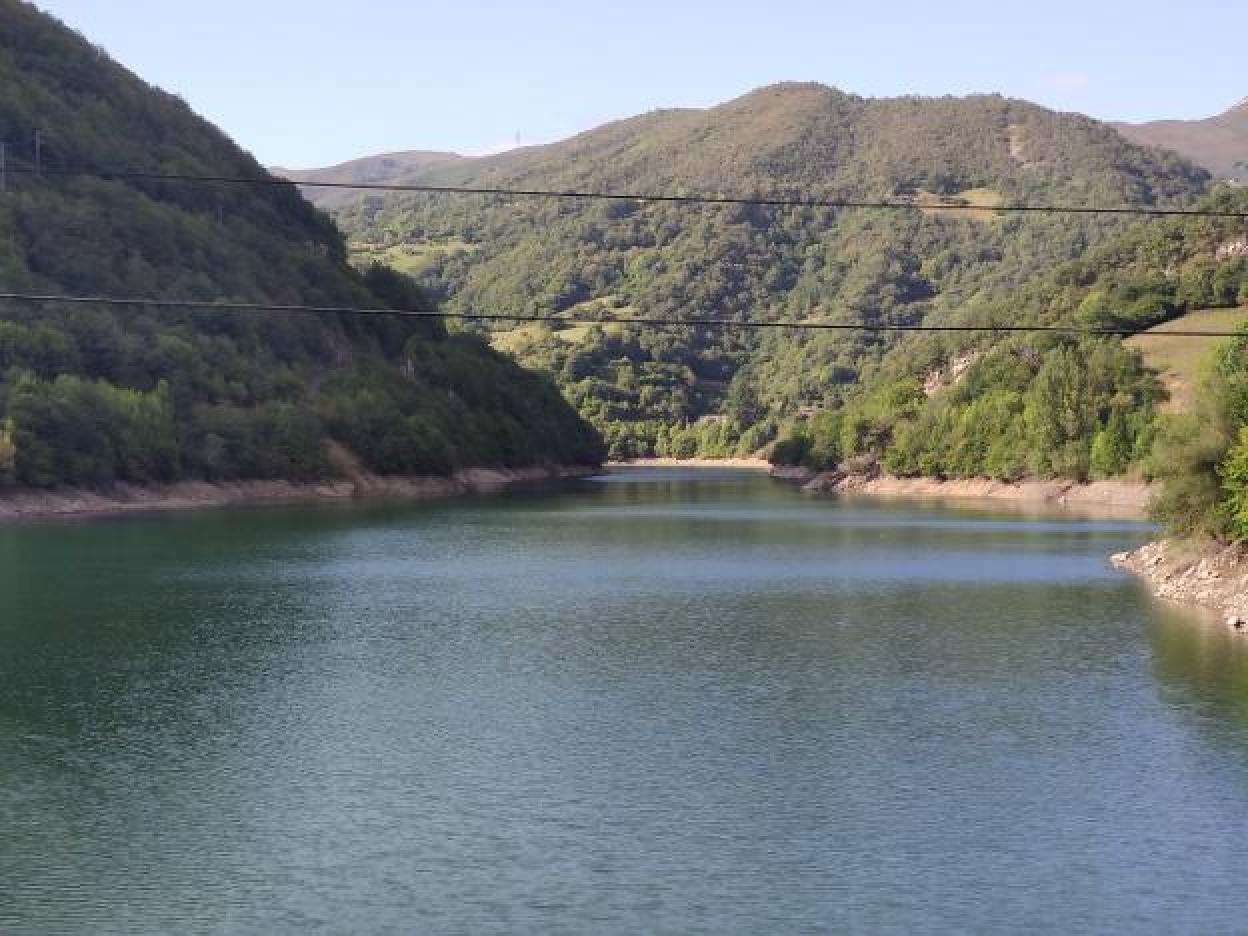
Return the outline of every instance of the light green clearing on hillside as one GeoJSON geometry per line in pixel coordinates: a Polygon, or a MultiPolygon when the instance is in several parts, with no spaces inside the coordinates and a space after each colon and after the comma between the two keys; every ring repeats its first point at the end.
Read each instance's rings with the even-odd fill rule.
{"type": "Polygon", "coordinates": [[[926,192],[919,192],[914,201],[920,208],[923,214],[932,217],[942,217],[985,222],[997,220],[1002,216],[998,213],[979,210],[966,210],[970,208],[998,208],[1005,202],[1001,193],[988,189],[980,188],[967,190],[951,196],[944,196],[926,192]]]}
{"type": "Polygon", "coordinates": [[[611,316],[629,316],[638,314],[638,310],[627,302],[627,298],[612,294],[593,298],[569,307],[563,314],[571,318],[592,317],[596,315],[611,316]]]}
{"type": "MultiPolygon", "coordinates": [[[[562,326],[558,316],[551,315],[551,325],[540,323],[528,323],[512,329],[494,331],[490,336],[490,343],[497,350],[519,355],[550,337],[569,345],[584,345],[592,329],[598,327],[608,335],[618,337],[624,334],[624,326],[605,321],[601,325],[583,324],[562,326]]],[[[571,307],[562,314],[569,318],[580,318],[600,316],[605,318],[634,316],[637,310],[620,297],[611,295],[588,300],[571,307]]]]}
{"type": "Polygon", "coordinates": [[[351,260],[355,266],[364,266],[375,262],[387,265],[401,273],[411,276],[418,276],[431,266],[439,257],[457,253],[472,253],[480,248],[459,239],[450,241],[404,244],[386,247],[380,245],[356,243],[349,245],[351,260]]]}
{"type": "Polygon", "coordinates": [[[593,327],[599,327],[608,335],[621,336],[625,330],[622,325],[606,323],[600,326],[588,325],[579,325],[557,330],[552,327],[558,322],[552,322],[552,326],[539,323],[531,323],[506,331],[493,332],[490,336],[490,343],[497,350],[514,354],[518,354],[550,337],[571,345],[583,344],[593,327]]]}
{"type": "MultiPolygon", "coordinates": [[[[1129,348],[1140,351],[1147,366],[1159,372],[1170,395],[1170,400],[1165,409],[1172,412],[1186,412],[1190,409],[1200,375],[1215,347],[1227,339],[1208,337],[1138,337],[1127,339],[1125,343],[1129,348]]],[[[1248,321],[1248,306],[1235,309],[1199,310],[1151,329],[1146,334],[1151,336],[1164,335],[1168,332],[1189,330],[1226,331],[1234,330],[1248,321]]]]}

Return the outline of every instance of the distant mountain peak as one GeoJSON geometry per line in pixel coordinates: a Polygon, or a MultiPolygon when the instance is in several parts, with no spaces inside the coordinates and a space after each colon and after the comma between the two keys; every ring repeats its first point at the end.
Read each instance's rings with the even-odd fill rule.
{"type": "Polygon", "coordinates": [[[1248,180],[1248,171],[1244,168],[1248,160],[1248,97],[1246,97],[1219,115],[1199,120],[1157,120],[1141,124],[1115,124],[1116,129],[1133,142],[1175,151],[1202,166],[1219,178],[1243,181],[1248,180]]]}

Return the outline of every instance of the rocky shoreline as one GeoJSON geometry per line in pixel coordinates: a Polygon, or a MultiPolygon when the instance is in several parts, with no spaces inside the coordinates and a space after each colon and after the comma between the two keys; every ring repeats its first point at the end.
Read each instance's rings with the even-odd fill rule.
{"type": "Polygon", "coordinates": [[[1017,504],[1109,513],[1119,516],[1146,517],[1149,503],[1156,492],[1155,486],[1144,482],[1126,481],[1101,481],[1082,483],[1067,481],[1026,481],[1010,483],[985,479],[945,480],[930,478],[901,478],[880,474],[857,474],[840,471],[817,473],[802,468],[778,467],[772,470],[772,477],[801,483],[804,491],[881,498],[1009,502],[1017,504]]]}
{"type": "Polygon", "coordinates": [[[767,471],[771,469],[770,463],[763,458],[739,457],[718,459],[704,458],[681,458],[655,457],[651,458],[632,459],[610,462],[605,466],[609,468],[702,468],[743,469],[767,471]]]}
{"type": "Polygon", "coordinates": [[[20,489],[0,492],[0,523],[50,519],[114,515],[144,512],[202,509],[216,507],[372,500],[414,501],[496,492],[510,485],[588,476],[599,470],[591,467],[552,466],[523,469],[467,469],[449,477],[387,477],[355,472],[348,478],[318,482],[264,481],[213,482],[189,481],[155,485],[116,484],[105,490],[66,488],[47,490],[20,489]]]}
{"type": "Polygon", "coordinates": [[[1248,637],[1248,545],[1164,540],[1148,544],[1134,551],[1116,554],[1110,558],[1113,566],[1141,578],[1157,598],[1209,612],[1220,617],[1229,630],[1248,637]]]}
{"type": "MultiPolygon", "coordinates": [[[[1142,482],[1104,481],[1081,484],[1067,481],[1029,481],[1010,483],[982,480],[903,479],[884,475],[858,474],[842,471],[817,474],[802,468],[780,467],[772,470],[772,477],[802,483],[804,491],[882,498],[941,499],[953,501],[987,501],[1144,518],[1156,487],[1142,482]]],[[[1162,540],[1110,557],[1111,565],[1144,581],[1157,598],[1218,617],[1230,631],[1248,637],[1248,544],[1228,545],[1209,542],[1162,540]]]]}

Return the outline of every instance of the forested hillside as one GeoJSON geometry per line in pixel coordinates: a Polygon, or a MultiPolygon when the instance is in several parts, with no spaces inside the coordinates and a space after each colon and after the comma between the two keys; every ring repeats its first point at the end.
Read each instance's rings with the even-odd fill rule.
{"type": "MultiPolygon", "coordinates": [[[[887,356],[878,370],[843,406],[798,421],[774,451],[775,461],[825,470],[844,464],[868,470],[877,465],[897,475],[1016,480],[1025,477],[1109,478],[1128,474],[1167,482],[1157,507],[1159,518],[1182,532],[1202,531],[1248,537],[1248,336],[1227,342],[1205,339],[1194,401],[1177,408],[1160,406],[1168,396],[1157,374],[1145,366],[1138,349],[1158,337],[1134,339],[1128,348],[1120,338],[1046,333],[1005,336],[988,332],[920,336],[887,356]]],[[[1219,316],[1220,328],[1248,321],[1248,225],[1240,219],[1158,220],[1139,224],[1082,260],[1063,265],[1008,296],[970,302],[951,322],[969,324],[1036,325],[1137,332],[1201,309],[1241,310],[1219,316]]],[[[1226,187],[1200,204],[1216,211],[1248,214],[1248,191],[1226,187]]],[[[1206,315],[1191,318],[1198,330],[1206,315]]]]}
{"type": "Polygon", "coordinates": [[[1177,157],[1131,145],[1102,123],[998,97],[868,100],[817,85],[780,85],[708,110],[661,111],[609,125],[562,143],[487,158],[447,162],[403,176],[405,180],[440,185],[912,201],[923,209],[905,212],[503,199],[498,197],[362,194],[334,209],[359,262],[382,261],[416,276],[427,290],[454,311],[549,316],[557,321],[494,332],[494,344],[555,375],[567,396],[608,437],[613,454],[723,455],[757,450],[797,413],[840,405],[895,342],[888,337],[804,332],[759,334],[699,328],[563,327],[558,317],[599,318],[635,314],[678,321],[692,317],[889,324],[945,321],[978,296],[1002,295],[1118,234],[1128,225],[1120,219],[960,212],[959,207],[1020,202],[1089,205],[1170,205],[1187,203],[1205,189],[1209,176],[1177,157]]]}
{"type": "MultiPolygon", "coordinates": [[[[448,337],[440,326],[373,317],[22,305],[0,302],[0,482],[39,486],[201,478],[315,478],[333,474],[326,443],[335,440],[382,473],[444,473],[463,466],[597,461],[601,443],[546,379],[528,373],[470,336],[448,337]]],[[[345,246],[333,223],[290,188],[118,181],[84,175],[10,173],[0,200],[0,291],[373,307],[408,307],[426,302],[415,285],[387,269],[358,272],[348,264],[345,246]]],[[[0,0],[0,140],[8,141],[8,168],[32,167],[35,133],[42,133],[42,167],[256,177],[264,173],[254,160],[177,98],[150,87],[85,40],[22,0],[0,0]]]]}

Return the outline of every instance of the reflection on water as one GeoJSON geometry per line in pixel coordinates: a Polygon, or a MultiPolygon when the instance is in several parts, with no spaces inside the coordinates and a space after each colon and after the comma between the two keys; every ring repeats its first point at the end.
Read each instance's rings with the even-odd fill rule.
{"type": "Polygon", "coordinates": [[[410,506],[363,505],[236,511],[0,530],[0,931],[303,931],[758,932],[851,929],[869,931],[1236,931],[1244,918],[1242,869],[1248,865],[1248,643],[1150,601],[1137,583],[1109,569],[1104,557],[1146,539],[1148,527],[1117,521],[814,499],[755,474],[638,472],[569,485],[560,493],[410,506]]]}
{"type": "Polygon", "coordinates": [[[1198,715],[1193,721],[1238,737],[1248,743],[1248,639],[1234,633],[1217,616],[1197,614],[1163,606],[1155,609],[1151,634],[1155,673],[1168,699],[1173,703],[1198,715]]]}

